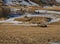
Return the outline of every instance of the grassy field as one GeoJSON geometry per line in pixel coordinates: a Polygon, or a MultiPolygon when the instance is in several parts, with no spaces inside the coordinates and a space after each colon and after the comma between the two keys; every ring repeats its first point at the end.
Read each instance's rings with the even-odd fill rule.
{"type": "Polygon", "coordinates": [[[60,25],[56,25],[52,24],[53,25],[47,25],[49,26],[44,28],[40,27],[29,27],[21,26],[17,25],[19,26],[11,25],[0,25],[0,44],[50,44],[48,43],[52,41],[56,42],[60,42],[60,25]]]}

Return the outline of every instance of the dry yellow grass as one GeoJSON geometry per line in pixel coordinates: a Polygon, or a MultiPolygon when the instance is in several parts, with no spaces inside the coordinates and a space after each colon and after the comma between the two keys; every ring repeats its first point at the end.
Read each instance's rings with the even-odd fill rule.
{"type": "MultiPolygon", "coordinates": [[[[60,22],[58,23],[54,23],[51,25],[52,24],[48,25],[49,26],[45,28],[41,27],[28,27],[17,25],[4,25],[0,24],[0,44],[50,44],[48,42],[52,41],[56,41],[60,42],[60,22]],[[59,25],[58,26],[58,24],[59,24],[59,25]]],[[[19,19],[18,19],[19,21],[21,20],[19,19]]],[[[40,18],[39,17],[39,19],[40,19],[40,18]]],[[[32,21],[33,21],[33,20],[32,19],[32,21]]],[[[7,22],[7,24],[8,24],[8,23],[7,22]]]]}
{"type": "Polygon", "coordinates": [[[60,42],[60,25],[47,25],[49,26],[45,28],[39,27],[29,27],[21,26],[17,25],[19,26],[11,25],[0,25],[0,44],[50,44],[48,42],[52,41],[56,41],[60,42]]]}
{"type": "Polygon", "coordinates": [[[50,6],[46,8],[40,7],[42,6],[37,7],[35,6],[31,6],[31,9],[28,7],[30,11],[31,10],[37,10],[35,9],[42,10],[49,10],[56,11],[60,11],[60,6],[52,6],[54,7],[50,6]]]}
{"type": "Polygon", "coordinates": [[[20,21],[32,23],[33,22],[39,23],[40,22],[47,21],[47,17],[42,17],[38,16],[40,17],[30,17],[18,18],[14,20],[16,21],[20,21]]]}

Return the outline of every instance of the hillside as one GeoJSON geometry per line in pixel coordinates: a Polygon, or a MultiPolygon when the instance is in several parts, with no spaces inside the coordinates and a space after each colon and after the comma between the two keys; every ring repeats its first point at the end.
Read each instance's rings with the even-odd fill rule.
{"type": "MultiPolygon", "coordinates": [[[[13,5],[18,4],[26,5],[30,6],[28,5],[33,6],[39,6],[37,5],[44,6],[50,6],[55,5],[59,6],[60,4],[58,0],[19,0],[15,1],[17,0],[11,1],[13,0],[8,0],[7,2],[8,4],[6,5],[11,4],[13,5]],[[12,2],[13,2],[13,3],[12,4],[12,2]]],[[[2,1],[4,0],[0,0],[0,2],[2,1]]]]}
{"type": "Polygon", "coordinates": [[[60,3],[59,3],[55,0],[30,0],[40,5],[45,6],[50,5],[52,5],[50,6],[55,5],[59,6],[60,4],[60,3]]]}

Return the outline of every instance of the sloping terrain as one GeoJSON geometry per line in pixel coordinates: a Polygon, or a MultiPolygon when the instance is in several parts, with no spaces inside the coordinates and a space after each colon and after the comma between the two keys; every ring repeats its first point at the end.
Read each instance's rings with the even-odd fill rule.
{"type": "Polygon", "coordinates": [[[23,2],[22,0],[20,4],[30,6],[37,6],[39,5],[29,0],[23,0],[23,2]]]}
{"type": "MultiPolygon", "coordinates": [[[[21,25],[10,25],[7,23],[7,25],[3,25],[0,23],[0,44],[51,44],[49,42],[60,42],[60,21],[59,22],[56,22],[49,25],[48,25],[49,26],[44,28],[44,27],[37,27],[37,26],[36,27],[32,27],[30,26],[30,27],[28,26],[26,27],[26,26],[21,26],[21,25]]],[[[43,19],[42,17],[38,17],[37,19],[36,17],[32,18],[31,22],[36,21],[38,20],[40,22],[41,19],[43,19]]],[[[16,21],[24,21],[24,19],[25,19],[25,22],[26,20],[30,20],[30,18],[28,19],[23,18],[21,19],[19,18],[19,19],[15,19],[16,21]]],[[[53,7],[53,10],[57,9],[57,8],[53,7]]],[[[52,8],[47,8],[49,9],[52,10],[52,8]]],[[[59,9],[60,7],[58,7],[58,10],[60,10],[60,9],[59,9]]],[[[1,12],[1,8],[0,8],[0,12],[1,12]]],[[[4,12],[6,11],[6,8],[4,12]]],[[[44,9],[46,9],[45,7],[44,9]]],[[[0,13],[1,15],[2,13],[0,13]]],[[[34,1],[34,0],[31,0],[34,1]]],[[[36,1],[36,0],[35,1],[36,1]]],[[[38,3],[38,2],[37,2],[38,3]]],[[[39,4],[40,4],[40,3],[39,4]]],[[[18,7],[19,8],[19,7],[18,7]]],[[[39,8],[40,9],[40,8],[39,8]]],[[[5,14],[4,15],[5,15],[5,14]]],[[[3,18],[2,18],[3,19],[3,18]]],[[[45,18],[44,19],[45,19],[45,18]]]]}
{"type": "Polygon", "coordinates": [[[15,21],[19,21],[28,22],[41,22],[42,20],[46,20],[46,17],[26,17],[24,18],[16,18],[15,21]]]}
{"type": "Polygon", "coordinates": [[[60,3],[59,3],[55,0],[30,0],[40,5],[44,6],[51,5],[49,6],[55,5],[59,6],[60,4],[60,3]]]}

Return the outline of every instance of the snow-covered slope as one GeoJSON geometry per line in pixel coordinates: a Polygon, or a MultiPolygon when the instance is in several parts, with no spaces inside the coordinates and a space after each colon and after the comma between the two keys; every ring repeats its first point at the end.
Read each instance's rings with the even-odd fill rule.
{"type": "Polygon", "coordinates": [[[20,4],[24,5],[31,6],[31,4],[23,0],[21,0],[20,4]]]}
{"type": "Polygon", "coordinates": [[[55,0],[59,3],[60,3],[60,0],[55,0]]]}
{"type": "Polygon", "coordinates": [[[34,6],[39,6],[39,5],[29,0],[28,1],[34,6]]]}
{"type": "Polygon", "coordinates": [[[25,1],[27,0],[19,0],[21,1],[20,4],[30,6],[39,6],[39,5],[29,0],[25,1]]]}
{"type": "Polygon", "coordinates": [[[14,5],[18,4],[30,6],[39,6],[39,5],[29,0],[4,0],[4,3],[7,5],[14,5]]]}

